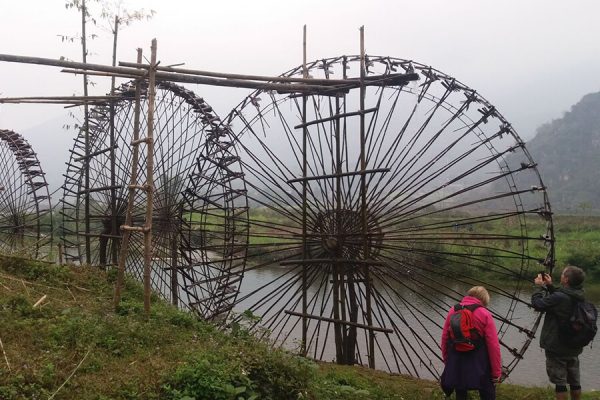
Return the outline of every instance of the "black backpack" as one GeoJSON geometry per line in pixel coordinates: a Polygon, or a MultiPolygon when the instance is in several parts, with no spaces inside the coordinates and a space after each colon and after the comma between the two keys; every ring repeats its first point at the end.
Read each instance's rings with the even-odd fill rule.
{"type": "Polygon", "coordinates": [[[586,301],[581,301],[571,298],[573,302],[572,312],[568,320],[563,323],[560,332],[561,341],[571,348],[582,348],[588,345],[594,338],[597,332],[597,322],[598,312],[594,304],[586,301]]]}

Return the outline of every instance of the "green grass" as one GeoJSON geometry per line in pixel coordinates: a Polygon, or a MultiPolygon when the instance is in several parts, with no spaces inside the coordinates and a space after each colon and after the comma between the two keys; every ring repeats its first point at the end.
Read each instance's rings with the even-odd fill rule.
{"type": "MultiPolygon", "coordinates": [[[[389,374],[364,368],[314,362],[280,350],[273,350],[265,343],[254,338],[241,326],[235,326],[228,332],[222,332],[153,297],[151,313],[147,318],[143,312],[142,291],[137,283],[128,280],[118,312],[112,310],[113,274],[89,268],[72,268],[51,266],[10,258],[1,258],[0,265],[0,335],[6,357],[0,355],[0,399],[47,399],[56,393],[54,399],[168,399],[233,399],[443,399],[436,382],[389,374]],[[45,300],[36,307],[32,306],[44,296],[45,300]]],[[[554,398],[551,389],[500,385],[498,399],[520,399],[538,400],[554,398]]],[[[586,394],[583,399],[595,399],[594,394],[586,394]]]]}

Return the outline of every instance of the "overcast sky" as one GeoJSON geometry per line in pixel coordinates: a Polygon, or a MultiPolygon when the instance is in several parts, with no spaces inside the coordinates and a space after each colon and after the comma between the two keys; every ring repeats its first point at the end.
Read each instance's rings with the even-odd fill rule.
{"type": "MultiPolygon", "coordinates": [[[[187,68],[251,74],[276,75],[300,64],[302,60],[302,25],[308,25],[308,60],[359,52],[359,27],[364,24],[367,54],[393,56],[428,64],[456,78],[477,91],[498,108],[525,140],[531,138],[539,125],[559,117],[585,94],[600,90],[600,25],[597,21],[600,10],[600,0],[480,0],[356,1],[216,0],[212,1],[156,0],[139,1],[129,0],[124,3],[130,9],[156,10],[153,20],[136,23],[120,32],[118,60],[133,61],[136,47],[142,47],[148,56],[151,38],[158,38],[158,57],[164,66],[184,62],[187,68]]],[[[64,9],[65,0],[38,0],[28,1],[0,0],[0,53],[56,58],[63,56],[79,61],[82,55],[78,43],[62,43],[59,35],[80,35],[80,18],[75,11],[64,9]]],[[[0,96],[62,95],[81,94],[81,78],[60,73],[59,68],[0,63],[0,96]]],[[[30,129],[51,120],[67,119],[67,109],[56,106],[0,105],[0,128],[33,133],[27,137],[44,159],[50,149],[67,150],[72,132],[41,132],[30,129]]],[[[220,115],[225,115],[246,93],[235,89],[194,86],[193,90],[208,101],[220,115]]],[[[100,36],[89,44],[91,54],[89,62],[110,64],[111,38],[108,31],[90,27],[90,31],[100,36]]],[[[106,78],[96,78],[95,94],[105,93],[110,85],[106,78]]]]}

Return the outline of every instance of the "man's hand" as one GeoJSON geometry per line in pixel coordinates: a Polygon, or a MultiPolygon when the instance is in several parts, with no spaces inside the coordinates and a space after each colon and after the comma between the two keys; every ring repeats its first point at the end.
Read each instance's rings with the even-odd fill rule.
{"type": "Polygon", "coordinates": [[[538,286],[544,286],[551,285],[552,283],[552,279],[550,275],[545,273],[539,273],[534,280],[534,284],[538,286]]]}
{"type": "Polygon", "coordinates": [[[542,274],[540,274],[542,273],[538,274],[534,280],[534,284],[537,286],[543,286],[544,284],[544,280],[542,274]]]}

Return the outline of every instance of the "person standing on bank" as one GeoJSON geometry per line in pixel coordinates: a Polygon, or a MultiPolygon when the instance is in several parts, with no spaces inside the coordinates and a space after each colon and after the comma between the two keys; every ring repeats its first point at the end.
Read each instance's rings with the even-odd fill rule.
{"type": "MultiPolygon", "coordinates": [[[[502,375],[501,352],[496,328],[493,317],[487,308],[490,298],[488,291],[482,286],[475,286],[469,290],[460,303],[449,310],[444,324],[441,341],[441,347],[443,359],[445,365],[441,378],[441,386],[447,397],[455,390],[457,400],[467,399],[467,390],[478,390],[482,400],[496,400],[496,390],[495,385],[499,382],[502,375]],[[471,349],[465,348],[465,338],[459,340],[456,336],[461,336],[461,332],[457,332],[457,318],[452,316],[467,308],[470,312],[469,317],[473,328],[470,340],[466,340],[471,349]]],[[[466,317],[462,314],[461,319],[466,317]]]]}
{"type": "Polygon", "coordinates": [[[555,288],[552,284],[552,277],[547,274],[538,274],[533,283],[540,288],[533,293],[531,301],[534,308],[538,311],[546,313],[540,336],[540,347],[545,350],[546,360],[546,369],[549,379],[555,386],[556,399],[568,399],[567,383],[570,387],[571,400],[580,400],[581,394],[579,360],[578,356],[582,351],[582,347],[572,347],[566,344],[559,336],[562,323],[568,320],[572,312],[574,301],[584,301],[583,283],[585,278],[585,272],[576,266],[567,266],[562,271],[560,280],[561,288],[555,288]]]}

